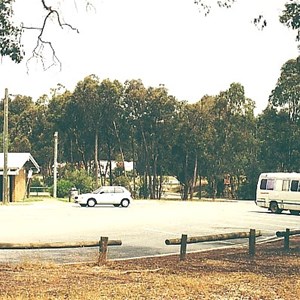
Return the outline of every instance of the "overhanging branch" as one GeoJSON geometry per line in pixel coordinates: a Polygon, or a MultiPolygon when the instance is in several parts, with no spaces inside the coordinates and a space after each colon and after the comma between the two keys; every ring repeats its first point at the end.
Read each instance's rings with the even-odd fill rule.
{"type": "Polygon", "coordinates": [[[32,55],[27,61],[26,66],[27,64],[27,70],[29,70],[29,63],[32,59],[36,59],[40,61],[42,65],[44,70],[46,70],[58,64],[61,70],[62,64],[57,55],[53,43],[49,40],[44,38],[45,29],[46,29],[48,21],[54,19],[57,23],[60,28],[63,29],[67,27],[79,34],[79,30],[68,23],[61,22],[61,16],[58,10],[54,9],[46,4],[45,0],[41,0],[42,5],[44,9],[48,12],[44,19],[41,27],[34,27],[22,26],[22,29],[33,30],[37,30],[39,33],[37,37],[37,41],[36,45],[32,51],[32,55]],[[50,50],[52,57],[52,62],[50,65],[46,64],[46,58],[44,55],[45,50],[50,50]]]}

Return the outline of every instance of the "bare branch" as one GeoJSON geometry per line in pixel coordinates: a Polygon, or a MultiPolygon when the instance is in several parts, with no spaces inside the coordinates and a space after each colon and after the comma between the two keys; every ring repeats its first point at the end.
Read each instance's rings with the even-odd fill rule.
{"type": "Polygon", "coordinates": [[[36,59],[41,62],[44,70],[46,70],[58,64],[61,70],[62,66],[61,62],[57,57],[55,49],[52,42],[44,39],[44,33],[48,22],[53,16],[57,23],[60,28],[63,29],[67,27],[79,34],[79,30],[71,25],[72,24],[62,22],[60,14],[58,10],[54,9],[50,6],[47,5],[45,0],[41,0],[42,5],[44,9],[48,12],[43,21],[41,27],[34,27],[22,26],[22,29],[35,30],[40,31],[37,37],[37,41],[36,45],[33,50],[31,57],[27,61],[26,66],[27,64],[27,73],[29,70],[29,63],[32,59],[36,59]],[[46,65],[44,53],[48,49],[50,49],[52,56],[52,64],[49,66],[46,65]]]}

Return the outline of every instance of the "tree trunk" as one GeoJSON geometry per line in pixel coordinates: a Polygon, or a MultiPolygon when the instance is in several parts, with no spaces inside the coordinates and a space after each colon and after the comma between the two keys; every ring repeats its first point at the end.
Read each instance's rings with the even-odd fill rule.
{"type": "Polygon", "coordinates": [[[118,140],[120,152],[123,166],[124,175],[127,179],[127,176],[125,166],[125,162],[123,150],[121,145],[121,141],[118,133],[115,121],[113,121],[113,123],[116,135],[118,140]]]}
{"type": "Polygon", "coordinates": [[[98,186],[98,179],[99,173],[98,156],[98,132],[96,129],[95,136],[95,155],[94,159],[95,169],[95,179],[96,189],[98,186]]]}
{"type": "Polygon", "coordinates": [[[157,153],[154,157],[153,166],[153,175],[152,190],[153,198],[156,199],[158,198],[158,194],[157,181],[157,160],[158,156],[157,153]]]}
{"type": "Polygon", "coordinates": [[[109,183],[111,187],[113,184],[113,179],[112,168],[111,153],[111,147],[112,146],[108,145],[108,155],[109,171],[109,183]]]}
{"type": "Polygon", "coordinates": [[[193,178],[192,183],[190,189],[190,200],[194,199],[193,198],[194,190],[196,184],[197,178],[197,169],[198,165],[197,156],[196,154],[194,166],[193,178]]]}
{"type": "Polygon", "coordinates": [[[186,201],[188,199],[189,185],[188,184],[184,184],[183,187],[183,193],[182,200],[186,201]]]}
{"type": "Polygon", "coordinates": [[[188,170],[187,172],[188,166],[188,155],[187,153],[185,157],[184,174],[184,183],[183,196],[182,200],[184,200],[184,201],[188,199],[189,184],[188,183],[188,170]]]}
{"type": "Polygon", "coordinates": [[[134,142],[133,129],[131,129],[132,134],[131,135],[132,152],[133,171],[133,197],[137,196],[136,195],[136,179],[135,162],[135,147],[134,142]]]}

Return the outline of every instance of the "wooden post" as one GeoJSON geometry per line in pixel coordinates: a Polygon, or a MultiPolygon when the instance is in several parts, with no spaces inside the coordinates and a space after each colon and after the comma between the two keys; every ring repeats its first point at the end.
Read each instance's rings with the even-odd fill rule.
{"type": "Polygon", "coordinates": [[[4,118],[3,123],[4,121],[3,128],[3,164],[3,188],[2,186],[3,192],[3,197],[2,195],[3,204],[8,204],[9,202],[9,186],[8,165],[8,90],[6,87],[5,91],[4,106],[4,118]]]}
{"type": "Polygon", "coordinates": [[[256,234],[255,229],[250,229],[249,240],[249,255],[252,257],[256,256],[255,255],[255,250],[256,234]]]}
{"type": "Polygon", "coordinates": [[[103,262],[107,260],[107,256],[108,242],[108,237],[101,237],[99,243],[99,256],[98,263],[103,262]]]}
{"type": "Polygon", "coordinates": [[[186,256],[187,240],[187,236],[186,234],[182,234],[181,240],[180,255],[180,261],[185,260],[186,256]]]}
{"type": "Polygon", "coordinates": [[[290,244],[289,240],[290,234],[290,229],[287,228],[284,236],[284,249],[285,251],[289,251],[290,249],[290,244]]]}

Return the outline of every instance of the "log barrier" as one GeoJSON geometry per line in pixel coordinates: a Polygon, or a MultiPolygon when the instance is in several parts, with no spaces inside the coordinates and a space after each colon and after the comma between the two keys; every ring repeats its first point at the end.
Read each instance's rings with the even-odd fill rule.
{"type": "Polygon", "coordinates": [[[181,238],[169,239],[165,240],[165,244],[168,245],[180,245],[180,260],[185,260],[187,244],[198,243],[203,242],[220,241],[225,240],[245,238],[249,238],[249,255],[254,257],[255,253],[255,245],[256,237],[262,236],[261,231],[257,231],[251,228],[249,232],[238,232],[222,234],[211,235],[203,236],[187,237],[187,235],[183,234],[181,238]]]}
{"type": "Polygon", "coordinates": [[[284,237],[284,250],[289,251],[290,249],[290,236],[297,235],[299,235],[300,234],[300,230],[295,230],[291,231],[291,230],[287,228],[286,231],[277,231],[276,234],[277,237],[284,237]]]}
{"type": "MultiPolygon", "coordinates": [[[[95,247],[99,246],[99,242],[95,242],[93,241],[89,242],[85,241],[80,241],[78,242],[56,242],[46,243],[42,242],[30,243],[0,243],[0,249],[11,249],[9,250],[18,249],[49,249],[54,248],[52,249],[59,248],[72,248],[91,247],[95,247]]],[[[120,240],[108,240],[107,245],[110,246],[118,246],[122,245],[122,241],[120,240]]]]}

